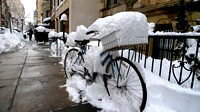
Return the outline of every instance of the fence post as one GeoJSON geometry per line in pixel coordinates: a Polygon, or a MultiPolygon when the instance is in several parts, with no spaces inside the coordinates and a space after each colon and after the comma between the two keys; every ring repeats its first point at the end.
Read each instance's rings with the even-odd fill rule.
{"type": "Polygon", "coordinates": [[[182,75],[184,64],[184,59],[186,51],[185,49],[186,47],[186,38],[185,37],[184,42],[183,46],[184,44],[183,49],[182,59],[180,63],[181,68],[180,73],[178,84],[181,84],[182,75]]]}
{"type": "Polygon", "coordinates": [[[193,72],[192,80],[191,84],[191,88],[193,88],[194,78],[196,71],[197,67],[196,63],[197,65],[198,57],[198,50],[200,46],[199,43],[200,45],[199,41],[200,43],[200,39],[197,39],[197,43],[196,50],[195,62],[193,72]]]}
{"type": "Polygon", "coordinates": [[[173,45],[170,51],[171,51],[171,55],[170,66],[169,70],[168,81],[170,81],[171,75],[171,71],[173,58],[173,52],[175,47],[174,43],[175,45],[175,39],[173,39],[173,44],[171,45],[173,45]]]}
{"type": "MultiPolygon", "coordinates": [[[[149,45],[149,43],[146,45],[146,48],[145,59],[144,64],[144,68],[146,68],[146,61],[148,57],[149,45]]],[[[150,41],[150,37],[148,37],[148,42],[151,42],[150,41]]]]}
{"type": "Polygon", "coordinates": [[[163,37],[163,41],[162,45],[163,43],[162,47],[161,60],[160,65],[159,76],[161,76],[162,67],[163,57],[164,53],[163,55],[164,49],[165,39],[163,37]]]}

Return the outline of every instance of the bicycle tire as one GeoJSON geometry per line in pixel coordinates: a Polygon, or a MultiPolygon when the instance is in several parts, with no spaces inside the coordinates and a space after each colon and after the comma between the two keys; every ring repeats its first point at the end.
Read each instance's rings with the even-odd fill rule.
{"type": "Polygon", "coordinates": [[[64,69],[66,77],[67,78],[71,77],[71,75],[69,69],[70,67],[68,66],[72,66],[74,61],[74,58],[75,60],[78,56],[78,49],[73,48],[71,49],[66,53],[64,61],[64,69]]]}
{"type": "Polygon", "coordinates": [[[116,94],[124,95],[127,100],[135,102],[136,100],[137,102],[138,110],[143,111],[145,107],[147,99],[147,92],[145,83],[142,77],[140,72],[136,66],[129,60],[125,58],[121,57],[116,57],[116,59],[112,60],[114,71],[116,77],[115,78],[110,74],[112,74],[112,70],[111,61],[107,64],[106,69],[106,73],[108,73],[108,75],[104,75],[104,80],[107,80],[105,81],[104,81],[106,88],[107,92],[111,99],[113,99],[112,95],[118,93],[116,94]],[[119,70],[117,68],[121,69],[120,70],[120,72],[118,72],[119,70]],[[135,85],[135,83],[138,83],[138,85],[135,85]],[[138,90],[139,88],[139,91],[135,91],[138,90]]]}

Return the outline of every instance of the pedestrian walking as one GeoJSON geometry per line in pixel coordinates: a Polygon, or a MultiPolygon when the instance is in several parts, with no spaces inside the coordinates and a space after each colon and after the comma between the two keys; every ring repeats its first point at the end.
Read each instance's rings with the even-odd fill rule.
{"type": "Polygon", "coordinates": [[[53,39],[53,37],[52,36],[48,36],[49,44],[49,48],[51,51],[51,46],[53,39]]]}
{"type": "Polygon", "coordinates": [[[29,40],[31,41],[32,40],[32,36],[33,32],[31,28],[28,30],[29,40]]]}

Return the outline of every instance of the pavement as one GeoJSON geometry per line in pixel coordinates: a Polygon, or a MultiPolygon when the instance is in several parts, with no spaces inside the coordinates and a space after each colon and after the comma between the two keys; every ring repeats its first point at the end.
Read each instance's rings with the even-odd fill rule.
{"type": "Polygon", "coordinates": [[[62,59],[58,57],[51,57],[51,53],[48,49],[48,45],[43,43],[37,43],[33,42],[27,42],[24,48],[16,52],[0,54],[0,112],[95,112],[100,109],[93,107],[89,103],[81,104],[76,104],[72,102],[68,99],[68,95],[64,88],[60,88],[60,86],[64,85],[66,81],[63,68],[59,63],[62,59]]]}

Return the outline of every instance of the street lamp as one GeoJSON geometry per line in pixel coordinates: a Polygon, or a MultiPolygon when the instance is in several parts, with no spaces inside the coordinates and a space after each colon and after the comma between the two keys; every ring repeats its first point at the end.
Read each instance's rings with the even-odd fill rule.
{"type": "MultiPolygon", "coordinates": [[[[67,15],[66,14],[62,14],[60,19],[63,29],[63,41],[65,44],[67,39],[65,39],[65,25],[67,21],[67,15]]],[[[60,57],[61,55],[61,41],[60,43],[60,57]]]]}
{"type": "Polygon", "coordinates": [[[65,39],[65,25],[67,21],[67,15],[66,14],[62,14],[60,21],[61,21],[63,28],[63,41],[65,44],[67,39],[65,39]]]}

